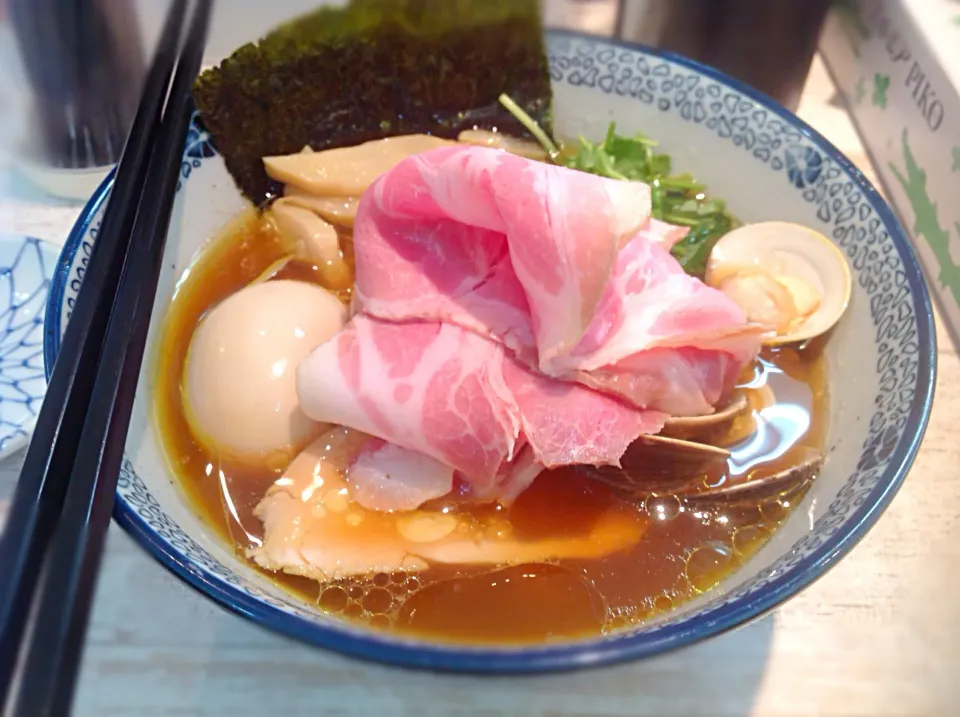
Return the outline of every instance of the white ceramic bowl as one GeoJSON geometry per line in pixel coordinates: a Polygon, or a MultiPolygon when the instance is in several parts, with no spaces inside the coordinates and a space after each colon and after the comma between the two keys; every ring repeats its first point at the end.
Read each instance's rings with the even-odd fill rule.
{"type": "MultiPolygon", "coordinates": [[[[149,421],[153,362],[148,359],[142,371],[114,517],[156,558],[184,580],[222,604],[270,628],[322,646],[383,661],[439,669],[516,672],[566,668],[649,655],[724,631],[764,613],[819,577],[862,537],[895,494],[918,448],[932,403],[936,354],[932,312],[924,280],[904,232],[885,203],[859,172],[828,142],[779,105],[709,68],[654,50],[609,43],[567,33],[550,32],[548,42],[555,97],[555,129],[562,136],[602,137],[611,119],[624,131],[642,130],[674,158],[674,167],[691,171],[727,201],[734,214],[747,221],[780,220],[806,224],[833,238],[849,259],[856,280],[851,304],[828,345],[831,386],[829,457],[821,476],[787,523],[748,564],[713,591],[648,624],[626,632],[541,646],[508,648],[441,646],[419,639],[375,633],[325,615],[272,584],[240,559],[194,514],[169,475],[149,421]]],[[[242,208],[241,197],[203,130],[194,125],[188,138],[151,332],[153,342],[177,280],[207,239],[242,208]]],[[[46,364],[52,367],[112,185],[109,178],[89,203],[63,251],[47,313],[46,364]]]]}

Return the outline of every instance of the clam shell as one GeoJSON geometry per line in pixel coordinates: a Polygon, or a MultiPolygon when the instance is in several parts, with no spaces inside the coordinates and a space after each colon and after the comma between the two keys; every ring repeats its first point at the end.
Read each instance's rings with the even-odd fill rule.
{"type": "MultiPolygon", "coordinates": [[[[790,328],[764,340],[765,345],[777,345],[802,342],[825,333],[833,327],[847,309],[852,292],[852,277],[846,258],[837,246],[823,234],[802,225],[788,222],[771,221],[744,225],[724,235],[713,248],[707,265],[706,283],[719,288],[724,280],[739,273],[760,272],[779,281],[788,294],[797,299],[796,287],[811,288],[819,298],[819,303],[811,313],[796,320],[790,328]]],[[[749,319],[752,306],[743,306],[749,319]]]]}
{"type": "Polygon", "coordinates": [[[672,417],[667,419],[664,426],[664,431],[668,436],[673,432],[681,432],[685,433],[709,429],[731,420],[749,407],[749,401],[744,391],[736,391],[723,406],[718,407],[714,413],[700,416],[672,417]]]}

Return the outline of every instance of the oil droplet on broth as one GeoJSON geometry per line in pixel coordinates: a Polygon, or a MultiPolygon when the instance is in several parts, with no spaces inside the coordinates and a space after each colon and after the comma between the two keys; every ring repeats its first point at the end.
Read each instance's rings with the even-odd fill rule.
{"type": "Polygon", "coordinates": [[[374,614],[369,619],[368,623],[370,627],[377,629],[385,629],[390,627],[392,623],[390,616],[383,614],[374,614]]]}
{"type": "Polygon", "coordinates": [[[319,597],[318,604],[321,609],[326,612],[335,614],[343,611],[349,601],[347,593],[342,587],[336,586],[332,586],[323,590],[319,597]]]}
{"type": "Polygon", "coordinates": [[[551,638],[576,636],[600,631],[606,619],[607,611],[602,596],[581,574],[570,569],[550,564],[524,564],[429,584],[407,599],[400,611],[397,627],[425,634],[439,635],[453,641],[468,640],[478,642],[524,642],[551,638]],[[469,622],[463,619],[464,614],[471,614],[469,622]],[[476,610],[476,605],[483,605],[484,610],[476,610]]]}
{"type": "Polygon", "coordinates": [[[386,614],[390,611],[393,604],[393,596],[385,589],[378,587],[371,587],[364,595],[361,602],[362,607],[368,612],[373,614],[380,613],[386,614]]]}
{"type": "Polygon", "coordinates": [[[364,617],[364,611],[362,606],[354,602],[350,602],[343,610],[343,615],[344,615],[352,620],[359,620],[364,617]]]}
{"type": "Polygon", "coordinates": [[[771,535],[761,525],[745,525],[736,529],[732,537],[732,541],[734,552],[738,555],[745,558],[752,556],[758,549],[764,545],[771,535]]]}
{"type": "Polygon", "coordinates": [[[663,593],[663,594],[656,596],[653,601],[653,613],[659,613],[670,611],[674,606],[674,600],[668,593],[663,593]]]}
{"type": "Polygon", "coordinates": [[[636,606],[630,605],[610,608],[608,614],[607,621],[603,628],[605,632],[613,632],[636,623],[641,614],[641,609],[636,606]]]}
{"type": "Polygon", "coordinates": [[[692,588],[698,592],[704,592],[716,586],[729,573],[734,557],[732,551],[722,544],[716,543],[709,543],[695,549],[687,556],[685,566],[685,574],[692,588]]]}
{"type": "Polygon", "coordinates": [[[792,509],[792,503],[789,497],[784,497],[763,502],[759,505],[759,509],[762,519],[767,523],[773,525],[777,525],[787,517],[792,509]]]}
{"type": "Polygon", "coordinates": [[[402,587],[409,592],[413,592],[417,590],[420,586],[420,582],[416,576],[411,576],[402,582],[402,587]]]}
{"type": "Polygon", "coordinates": [[[674,495],[651,495],[645,499],[644,507],[649,516],[658,521],[667,521],[676,518],[683,510],[680,499],[674,495]]]}
{"type": "Polygon", "coordinates": [[[492,540],[499,539],[505,539],[510,537],[513,531],[513,526],[509,521],[503,520],[495,520],[486,529],[485,537],[492,540]]]}

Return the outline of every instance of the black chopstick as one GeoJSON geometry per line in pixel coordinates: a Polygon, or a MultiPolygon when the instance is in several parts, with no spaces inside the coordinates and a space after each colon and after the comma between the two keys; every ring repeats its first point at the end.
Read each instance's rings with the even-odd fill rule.
{"type": "Polygon", "coordinates": [[[85,420],[62,514],[46,559],[41,587],[34,601],[33,630],[22,657],[23,665],[11,712],[14,717],[46,715],[59,717],[68,713],[82,648],[82,642],[117,483],[158,281],[179,171],[191,114],[190,87],[200,68],[211,9],[211,0],[198,0],[163,115],[159,138],[153,152],[129,250],[123,270],[94,382],[93,395],[85,420]]]}
{"type": "Polygon", "coordinates": [[[92,388],[94,375],[135,217],[177,52],[187,0],[174,0],[169,12],[117,172],[109,203],[65,334],[12,501],[5,529],[0,537],[0,705],[6,701],[43,556],[60,513],[92,388]]]}

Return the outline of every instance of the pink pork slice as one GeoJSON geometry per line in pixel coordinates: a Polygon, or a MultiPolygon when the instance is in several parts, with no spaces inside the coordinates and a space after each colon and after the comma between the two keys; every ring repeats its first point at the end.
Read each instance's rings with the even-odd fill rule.
{"type": "Polygon", "coordinates": [[[443,498],[455,502],[498,502],[509,505],[525,490],[544,469],[529,446],[524,446],[513,460],[502,465],[492,484],[481,487],[471,482],[466,476],[447,465],[420,452],[372,437],[368,443],[363,445],[345,470],[345,476],[351,496],[358,504],[371,510],[384,511],[413,510],[434,499],[443,498]]]}
{"type": "Polygon", "coordinates": [[[554,380],[529,369],[507,354],[502,345],[456,325],[433,322],[393,323],[357,314],[339,334],[310,354],[297,368],[297,389],[303,411],[314,420],[347,426],[434,459],[460,472],[479,495],[495,495],[499,484],[529,483],[535,473],[522,451],[527,445],[538,465],[544,467],[573,464],[618,465],[622,453],[640,434],[659,432],[666,415],[653,411],[639,410],[615,398],[577,383],[554,380]]]}
{"type": "Polygon", "coordinates": [[[457,146],[426,152],[407,159],[379,178],[361,198],[354,230],[357,304],[363,311],[385,318],[450,318],[474,330],[483,326],[514,349],[510,336],[514,330],[524,343],[532,332],[540,362],[572,350],[588,327],[606,286],[619,250],[650,220],[650,188],[642,183],[611,180],[527,159],[489,148],[457,146]]]}
{"type": "Polygon", "coordinates": [[[655,408],[676,416],[709,414],[722,395],[733,386],[742,367],[755,357],[765,328],[748,324],[741,309],[723,294],[686,273],[663,245],[637,236],[620,253],[594,319],[574,350],[549,362],[546,368],[550,374],[570,377],[601,390],[612,392],[635,404],[655,408]]]}
{"type": "Polygon", "coordinates": [[[303,410],[315,420],[344,425],[380,438],[363,446],[348,472],[351,494],[359,503],[376,510],[406,510],[467,485],[467,495],[478,500],[512,500],[546,467],[572,464],[617,465],[627,446],[641,434],[659,432],[667,415],[706,414],[759,348],[759,335],[732,301],[684,272],[668,250],[687,230],[650,219],[650,189],[642,184],[610,180],[478,147],[451,147],[412,156],[378,179],[361,198],[353,234],[357,273],[353,319],[343,331],[304,360],[298,370],[298,392],[303,410]]]}
{"type": "Polygon", "coordinates": [[[573,380],[614,393],[635,405],[675,415],[705,415],[734,382],[741,367],[758,352],[761,332],[748,324],[742,311],[730,298],[687,275],[667,250],[688,231],[650,218],[649,188],[641,184],[607,179],[485,148],[452,146],[411,157],[380,177],[361,198],[355,226],[356,309],[387,320],[437,320],[456,324],[503,343],[522,361],[549,376],[573,380]]]}
{"type": "Polygon", "coordinates": [[[666,222],[651,218],[646,226],[639,231],[636,236],[641,237],[647,240],[661,245],[668,250],[689,234],[689,227],[673,225],[666,222]]]}

